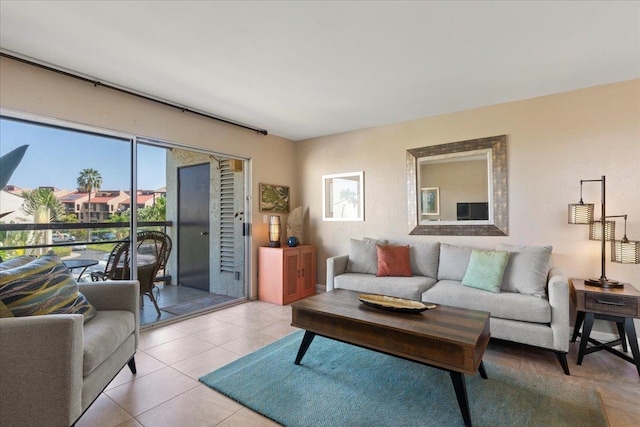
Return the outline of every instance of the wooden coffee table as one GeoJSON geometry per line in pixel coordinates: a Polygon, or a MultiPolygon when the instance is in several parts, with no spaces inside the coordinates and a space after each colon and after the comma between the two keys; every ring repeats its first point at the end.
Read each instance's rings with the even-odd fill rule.
{"type": "Polygon", "coordinates": [[[294,364],[299,364],[316,335],[325,337],[417,362],[449,372],[465,425],[472,426],[464,374],[474,375],[477,370],[483,378],[487,378],[482,359],[490,338],[489,313],[485,312],[440,305],[435,309],[417,313],[399,313],[382,310],[364,305],[357,299],[361,292],[337,289],[290,304],[292,309],[292,326],[306,330],[294,364]]]}

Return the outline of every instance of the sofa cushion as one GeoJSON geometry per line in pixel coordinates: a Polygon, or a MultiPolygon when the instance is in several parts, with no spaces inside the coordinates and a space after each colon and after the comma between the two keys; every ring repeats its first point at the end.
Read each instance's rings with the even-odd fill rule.
{"type": "Polygon", "coordinates": [[[536,297],[515,292],[506,292],[494,293],[463,286],[459,281],[444,280],[437,283],[422,295],[422,301],[427,302],[490,312],[492,317],[519,321],[539,323],[549,323],[551,319],[551,308],[547,299],[536,297]]]}
{"type": "Polygon", "coordinates": [[[36,259],[36,257],[31,255],[23,255],[1,262],[0,263],[0,271],[5,270],[11,269],[28,263],[36,259]]]}
{"type": "Polygon", "coordinates": [[[436,283],[436,279],[422,276],[404,277],[400,278],[396,277],[377,277],[370,274],[348,273],[335,276],[334,283],[335,288],[346,289],[366,293],[370,293],[411,299],[419,301],[424,292],[436,283]]]}
{"type": "Polygon", "coordinates": [[[462,285],[492,292],[499,292],[503,277],[506,265],[509,259],[509,253],[505,251],[485,251],[473,249],[467,269],[461,283],[462,285]]]}
{"type": "Polygon", "coordinates": [[[413,276],[410,261],[409,246],[377,245],[377,277],[392,276],[410,277],[413,276]]]}
{"type": "Polygon", "coordinates": [[[505,244],[499,244],[496,250],[502,250],[510,252],[510,257],[505,272],[501,288],[505,291],[515,292],[542,297],[546,296],[546,284],[549,271],[551,267],[551,260],[552,246],[517,246],[505,244]]]}
{"type": "Polygon", "coordinates": [[[128,311],[122,311],[116,310],[110,311],[107,310],[103,311],[98,311],[92,321],[85,324],[83,332],[84,345],[83,348],[83,376],[87,376],[92,372],[103,362],[116,351],[116,350],[135,330],[135,319],[134,314],[128,311]]]}
{"type": "Polygon", "coordinates": [[[461,281],[463,278],[470,260],[472,249],[469,247],[457,246],[446,244],[441,244],[439,254],[438,279],[441,280],[452,280],[461,281]]]}
{"type": "Polygon", "coordinates": [[[438,268],[440,247],[440,243],[436,242],[437,243],[428,243],[411,245],[409,250],[410,254],[410,259],[412,271],[414,275],[421,275],[436,278],[438,274],[438,268]]]}
{"type": "Polygon", "coordinates": [[[11,269],[0,271],[0,299],[15,317],[52,314],[83,314],[85,323],[95,315],[95,309],[78,289],[77,283],[67,268],[56,254],[50,253],[23,265],[11,269]]]}
{"type": "Polygon", "coordinates": [[[362,240],[354,239],[350,239],[349,250],[349,256],[346,269],[347,272],[356,273],[360,273],[377,274],[377,253],[376,244],[386,244],[386,241],[380,241],[373,239],[366,238],[362,240]]]}

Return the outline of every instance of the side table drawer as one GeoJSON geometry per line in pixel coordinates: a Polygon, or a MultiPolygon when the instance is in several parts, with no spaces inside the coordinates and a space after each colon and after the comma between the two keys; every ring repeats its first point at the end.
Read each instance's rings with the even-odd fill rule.
{"type": "Polygon", "coordinates": [[[637,307],[638,302],[637,298],[612,295],[585,294],[585,308],[591,310],[600,312],[632,316],[636,316],[638,312],[637,307]]]}

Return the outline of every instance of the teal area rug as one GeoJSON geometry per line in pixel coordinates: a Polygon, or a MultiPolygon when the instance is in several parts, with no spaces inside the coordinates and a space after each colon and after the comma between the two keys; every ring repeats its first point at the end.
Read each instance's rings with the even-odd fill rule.
{"type": "MultiPolygon", "coordinates": [[[[463,421],[448,372],[317,336],[299,366],[293,365],[302,337],[301,330],[202,377],[200,381],[259,413],[285,426],[327,427],[332,426],[408,426],[464,426],[463,421]]],[[[478,374],[465,377],[473,426],[541,426],[607,426],[604,410],[596,392],[558,379],[536,376],[485,362],[489,380],[482,380],[478,374]]]]}

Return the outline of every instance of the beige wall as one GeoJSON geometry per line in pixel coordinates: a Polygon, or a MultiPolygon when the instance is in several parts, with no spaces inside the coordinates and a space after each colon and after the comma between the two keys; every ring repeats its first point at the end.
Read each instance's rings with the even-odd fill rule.
{"type": "MultiPolygon", "coordinates": [[[[480,248],[493,248],[499,243],[526,245],[553,245],[554,263],[566,270],[570,277],[600,277],[600,244],[587,239],[588,227],[567,224],[567,205],[579,201],[579,183],[581,179],[598,179],[605,174],[607,181],[607,214],[629,214],[627,236],[640,241],[640,79],[548,96],[308,140],[299,143],[298,161],[301,171],[303,206],[308,207],[310,220],[306,233],[310,241],[318,246],[318,282],[325,283],[327,257],[347,253],[349,237],[360,238],[364,236],[387,238],[409,243],[433,241],[469,245],[480,248]],[[509,209],[509,236],[500,237],[410,236],[407,219],[405,154],[407,149],[497,135],[507,134],[509,209]],[[321,218],[321,175],[353,171],[365,171],[365,222],[323,222],[321,218]]],[[[634,283],[640,290],[640,265],[622,265],[606,261],[607,277],[634,283]]],[[[584,200],[600,204],[600,188],[598,182],[584,186],[584,200]]],[[[623,223],[618,226],[622,233],[623,223]]]]}
{"type": "Polygon", "coordinates": [[[0,58],[0,106],[4,108],[78,123],[177,143],[229,155],[251,159],[253,211],[251,216],[253,227],[251,274],[254,293],[257,285],[257,247],[268,243],[266,225],[262,223],[262,216],[258,209],[258,182],[265,182],[290,186],[292,207],[299,202],[299,187],[295,179],[295,169],[291,168],[295,158],[295,146],[293,142],[276,136],[267,136],[202,117],[112,90],[14,61],[6,58],[0,58]]]}

